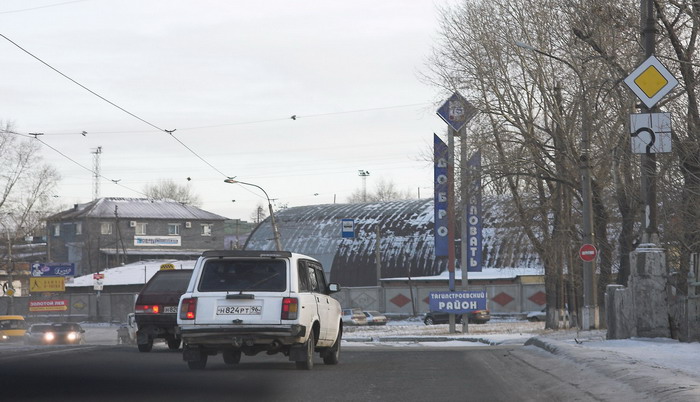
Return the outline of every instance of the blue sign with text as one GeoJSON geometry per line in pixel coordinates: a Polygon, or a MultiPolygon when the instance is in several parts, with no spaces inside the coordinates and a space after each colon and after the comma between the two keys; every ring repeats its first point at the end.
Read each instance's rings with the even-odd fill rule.
{"type": "Polygon", "coordinates": [[[429,305],[430,311],[437,311],[456,314],[464,314],[473,311],[486,309],[487,299],[487,293],[484,291],[456,291],[454,292],[431,292],[429,296],[429,305]]]}
{"type": "Polygon", "coordinates": [[[75,276],[75,263],[36,263],[32,264],[31,275],[34,277],[44,277],[71,276],[75,276]]]}
{"type": "Polygon", "coordinates": [[[448,257],[448,190],[448,146],[438,136],[434,134],[434,218],[435,257],[448,257]]]}
{"type": "Polygon", "coordinates": [[[468,161],[467,166],[469,179],[467,199],[467,255],[466,257],[468,272],[482,272],[482,199],[481,176],[481,152],[476,152],[468,161]]]}
{"type": "Polygon", "coordinates": [[[354,226],[354,220],[352,219],[342,219],[341,222],[341,232],[342,238],[353,238],[355,237],[354,226]]]}

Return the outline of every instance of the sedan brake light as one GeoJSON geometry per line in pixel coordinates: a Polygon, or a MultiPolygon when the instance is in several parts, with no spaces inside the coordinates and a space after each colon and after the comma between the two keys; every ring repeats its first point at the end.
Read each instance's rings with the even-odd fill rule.
{"type": "Polygon", "coordinates": [[[135,312],[138,313],[155,314],[159,314],[161,310],[160,306],[158,305],[136,305],[135,308],[135,312]]]}
{"type": "Polygon", "coordinates": [[[179,318],[183,320],[194,320],[196,317],[196,310],[197,298],[186,298],[182,300],[180,308],[179,318]]]}

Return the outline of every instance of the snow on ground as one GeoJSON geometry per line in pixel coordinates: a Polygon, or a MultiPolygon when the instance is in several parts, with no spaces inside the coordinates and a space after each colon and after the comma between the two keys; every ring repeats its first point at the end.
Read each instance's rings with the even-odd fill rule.
{"type": "Polygon", "coordinates": [[[628,401],[700,401],[700,343],[683,343],[667,338],[637,338],[622,340],[606,340],[606,330],[580,331],[574,329],[553,331],[544,329],[544,323],[508,320],[501,320],[497,318],[486,324],[469,324],[467,333],[461,333],[461,325],[455,325],[456,333],[450,333],[448,324],[426,326],[418,319],[389,322],[386,326],[345,327],[343,347],[370,346],[413,347],[456,347],[513,344],[525,345],[535,353],[547,353],[581,370],[571,380],[585,389],[598,381],[599,389],[611,389],[610,394],[601,393],[601,400],[628,401]]]}

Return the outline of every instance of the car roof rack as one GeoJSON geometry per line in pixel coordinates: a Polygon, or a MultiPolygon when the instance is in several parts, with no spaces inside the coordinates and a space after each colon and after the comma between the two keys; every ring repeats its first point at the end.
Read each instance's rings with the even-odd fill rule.
{"type": "Polygon", "coordinates": [[[288,258],[292,256],[292,253],[288,251],[278,251],[256,250],[210,250],[202,253],[202,257],[232,257],[265,258],[288,258]]]}

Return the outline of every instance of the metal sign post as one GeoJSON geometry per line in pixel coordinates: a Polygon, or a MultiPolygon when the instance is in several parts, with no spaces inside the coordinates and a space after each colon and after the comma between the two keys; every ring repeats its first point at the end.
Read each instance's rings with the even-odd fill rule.
{"type": "MultiPolygon", "coordinates": [[[[448,125],[448,145],[447,182],[448,190],[447,204],[448,232],[448,258],[449,290],[455,292],[455,246],[454,242],[456,227],[454,181],[454,138],[476,114],[479,111],[456,91],[436,112],[448,125]]],[[[466,162],[465,157],[462,157],[461,167],[462,199],[465,200],[466,162]]],[[[462,286],[465,291],[468,281],[466,270],[466,257],[463,251],[462,258],[462,286]]],[[[455,314],[450,314],[449,323],[450,333],[455,333],[455,314]]],[[[462,141],[463,153],[466,153],[466,133],[462,141]]],[[[466,225],[462,230],[462,242],[466,242],[466,225]]],[[[465,203],[461,209],[466,220],[465,203]]],[[[461,249],[464,250],[464,244],[461,249]]]]}

